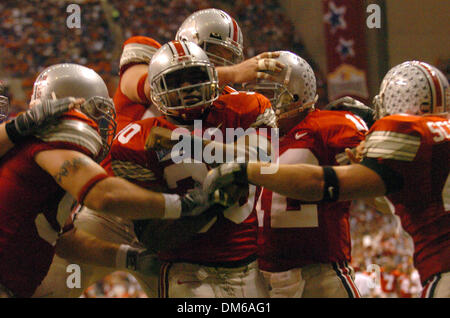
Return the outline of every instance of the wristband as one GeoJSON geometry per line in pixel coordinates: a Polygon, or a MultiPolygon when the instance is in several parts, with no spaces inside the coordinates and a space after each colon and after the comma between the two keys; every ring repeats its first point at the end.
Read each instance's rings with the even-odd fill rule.
{"type": "Polygon", "coordinates": [[[323,198],[322,200],[326,202],[335,202],[338,200],[339,196],[339,182],[335,171],[332,167],[328,166],[324,166],[323,169],[324,176],[323,177],[324,179],[323,198]]]}
{"type": "Polygon", "coordinates": [[[129,245],[121,244],[119,247],[119,248],[116,255],[116,268],[125,269],[127,268],[127,254],[131,247],[129,245]]]}
{"type": "Polygon", "coordinates": [[[180,196],[176,194],[167,194],[163,193],[163,194],[165,201],[165,209],[163,219],[176,219],[180,218],[182,210],[182,206],[180,198],[180,196]]]}
{"type": "Polygon", "coordinates": [[[85,198],[91,189],[99,182],[109,177],[106,173],[99,173],[99,174],[90,179],[82,188],[79,193],[77,202],[78,201],[81,204],[83,204],[85,198]]]}
{"type": "Polygon", "coordinates": [[[17,129],[15,125],[15,121],[13,120],[5,124],[5,129],[8,136],[8,137],[12,143],[16,144],[16,143],[21,141],[21,140],[25,139],[25,136],[21,135],[17,129]]]}

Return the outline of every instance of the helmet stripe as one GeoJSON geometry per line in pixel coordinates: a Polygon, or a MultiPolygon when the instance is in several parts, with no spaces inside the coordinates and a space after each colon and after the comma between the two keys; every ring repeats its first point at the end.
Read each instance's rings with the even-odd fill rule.
{"type": "Polygon", "coordinates": [[[233,30],[233,34],[232,38],[234,42],[237,42],[238,40],[238,26],[236,21],[232,18],[233,30]]]}
{"type": "Polygon", "coordinates": [[[184,49],[182,44],[178,41],[172,41],[171,43],[174,47],[176,50],[179,57],[185,56],[186,54],[185,50],[184,49]]]}
{"type": "Polygon", "coordinates": [[[435,100],[435,107],[433,107],[432,112],[435,112],[435,109],[439,107],[439,108],[443,106],[443,90],[439,79],[438,76],[435,71],[426,64],[419,61],[419,65],[423,67],[428,74],[432,81],[430,84],[434,100],[435,100]]]}

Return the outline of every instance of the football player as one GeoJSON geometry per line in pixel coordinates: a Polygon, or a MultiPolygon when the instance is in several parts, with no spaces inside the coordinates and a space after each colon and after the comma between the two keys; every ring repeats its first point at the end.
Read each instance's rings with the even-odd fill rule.
{"type": "MultiPolygon", "coordinates": [[[[349,265],[351,258],[351,247],[349,221],[349,210],[350,202],[326,203],[311,203],[286,197],[264,187],[257,206],[259,225],[259,266],[264,272],[270,287],[272,297],[334,297],[360,297],[354,281],[354,271],[349,265]]],[[[286,66],[286,70],[274,76],[276,81],[260,80],[245,87],[265,94],[269,97],[277,117],[277,124],[280,130],[279,157],[278,164],[294,164],[305,163],[313,165],[337,165],[345,155],[345,149],[357,146],[363,139],[368,128],[363,120],[349,111],[322,111],[314,108],[317,97],[315,76],[311,66],[303,59],[290,51],[281,51],[277,59],[286,66]]]]}
{"type": "Polygon", "coordinates": [[[277,173],[262,175],[259,171],[261,164],[249,162],[248,166],[227,164],[226,170],[219,169],[213,172],[205,184],[213,184],[211,190],[226,183],[223,178],[226,174],[228,179],[245,180],[292,198],[314,202],[318,201],[331,202],[386,195],[392,202],[406,232],[412,237],[414,244],[414,266],[419,272],[423,289],[422,297],[449,297],[450,283],[449,233],[450,225],[449,212],[450,184],[449,180],[450,160],[450,124],[448,116],[449,99],[448,80],[436,67],[421,61],[407,61],[391,69],[386,75],[381,83],[380,90],[374,101],[379,119],[371,128],[365,139],[363,160],[358,164],[339,167],[327,166],[321,167],[303,164],[297,165],[280,165],[277,173]]]}
{"type": "MultiPolygon", "coordinates": [[[[224,11],[213,8],[196,11],[185,20],[177,31],[176,40],[185,41],[192,41],[204,49],[210,60],[216,67],[218,73],[219,85],[222,94],[218,100],[228,99],[227,103],[233,106],[234,112],[238,112],[241,117],[251,121],[251,127],[265,126],[270,127],[275,127],[275,117],[272,110],[265,101],[261,102],[264,96],[253,92],[239,92],[229,85],[240,84],[261,78],[274,79],[272,74],[281,72],[284,66],[277,58],[278,52],[266,52],[244,61],[243,48],[243,36],[240,28],[236,21],[224,11]]],[[[234,123],[234,127],[240,127],[247,123],[234,123]]]]}
{"type": "Polygon", "coordinates": [[[261,78],[268,79],[274,79],[273,75],[263,71],[279,72],[283,69],[284,65],[274,58],[278,57],[278,53],[274,52],[265,52],[244,61],[243,46],[243,37],[241,29],[235,19],[221,9],[209,8],[194,12],[184,21],[178,30],[175,39],[191,41],[202,47],[207,54],[211,62],[216,66],[219,80],[219,86],[223,89],[228,90],[227,85],[240,84],[261,78]]]}
{"type": "Polygon", "coordinates": [[[3,95],[4,88],[2,83],[0,81],[0,158],[9,150],[14,147],[14,144],[38,131],[51,121],[54,120],[64,113],[67,112],[75,107],[79,107],[84,101],[84,99],[76,99],[72,97],[69,97],[57,100],[36,101],[30,109],[20,114],[8,122],[2,123],[7,120],[9,111],[9,100],[7,96],[3,95]]]}
{"type": "MultiPolygon", "coordinates": [[[[120,81],[114,97],[117,113],[118,132],[123,130],[123,137],[135,126],[124,128],[129,124],[140,119],[156,117],[163,115],[158,108],[152,104],[151,97],[150,83],[148,79],[148,65],[154,53],[161,45],[151,37],[135,36],[125,41],[120,61],[120,81]]],[[[223,90],[224,94],[215,105],[207,115],[210,126],[235,127],[248,127],[256,121],[258,125],[273,126],[273,117],[266,111],[270,109],[270,103],[262,95],[236,91],[230,87],[223,90]],[[222,107],[225,102],[228,107],[222,107]]],[[[129,221],[99,214],[94,211],[84,208],[77,215],[75,222],[77,226],[98,237],[120,243],[140,246],[136,237],[133,224],[129,221]]],[[[232,41],[238,58],[232,61],[236,63],[242,60],[242,34],[238,25],[229,15],[222,11],[214,9],[209,16],[209,24],[204,20],[200,21],[202,30],[222,35],[222,39],[216,39],[219,48],[228,47],[232,41]],[[235,30],[233,35],[229,35],[229,30],[235,30]],[[233,43],[232,37],[236,39],[233,43]]],[[[227,75],[230,79],[230,72],[240,75],[244,73],[254,77],[261,75],[259,69],[265,69],[270,66],[275,71],[279,70],[279,65],[266,58],[268,54],[245,61],[235,68],[228,68],[227,75]]],[[[142,186],[142,178],[148,175],[148,171],[136,170],[135,165],[121,166],[118,159],[113,166],[109,155],[101,164],[106,169],[142,186]],[[137,172],[145,176],[136,179],[137,172]]],[[[78,297],[85,288],[99,279],[111,273],[112,268],[96,268],[83,265],[83,271],[88,274],[83,275],[82,288],[69,290],[64,285],[58,290],[63,290],[72,297],[78,297]]],[[[148,296],[154,297],[158,296],[157,285],[158,277],[144,276],[137,274],[135,277],[148,296]]],[[[60,263],[49,271],[62,275],[66,275],[65,270],[67,262],[56,257],[54,263],[60,263]]],[[[228,49],[221,49],[217,54],[225,57],[228,49]]],[[[54,296],[61,297],[62,293],[53,293],[54,296]]],[[[40,295],[49,294],[44,289],[40,295]]],[[[56,281],[50,277],[56,275],[49,275],[48,280],[56,281]]],[[[166,238],[164,242],[169,242],[171,238],[166,238]]],[[[179,117],[179,122],[184,119],[179,117]]]]}
{"type": "Polygon", "coordinates": [[[205,209],[210,204],[206,195],[197,196],[187,195],[183,197],[152,192],[139,187],[119,178],[109,177],[103,168],[97,164],[109,149],[115,131],[114,106],[108,95],[107,88],[100,76],[91,69],[75,64],[58,64],[47,68],[38,77],[34,85],[32,101],[63,98],[69,96],[86,99],[80,110],[74,109],[64,114],[56,124],[47,126],[31,137],[21,140],[0,159],[0,174],[2,190],[0,194],[0,284],[14,296],[27,297],[31,296],[48,271],[54,252],[54,246],[48,241],[48,237],[42,237],[40,230],[35,223],[39,213],[43,214],[49,226],[53,227],[58,234],[68,217],[57,212],[58,204],[65,192],[82,203],[97,210],[128,218],[146,218],[179,217],[183,215],[192,215],[205,209]],[[189,204],[190,212],[185,213],[187,207],[183,202],[189,204]]]}
{"type": "MultiPolygon", "coordinates": [[[[131,122],[150,117],[154,117],[160,113],[155,107],[151,107],[151,100],[145,93],[150,89],[147,80],[148,65],[152,56],[161,45],[155,40],[149,37],[141,36],[133,36],[124,42],[119,64],[119,72],[120,78],[118,87],[113,98],[116,109],[117,131],[120,131],[131,122]]],[[[137,239],[131,219],[119,217],[78,206],[72,216],[76,227],[100,239],[122,245],[125,249],[129,246],[140,250],[144,248],[137,239]]],[[[83,273],[79,288],[68,288],[64,280],[67,275],[66,268],[73,260],[65,259],[56,255],[54,258],[48,274],[33,296],[38,297],[74,298],[81,296],[84,290],[99,280],[117,270],[123,270],[123,268],[116,268],[109,266],[96,266],[84,263],[80,264],[83,273]]],[[[134,275],[145,293],[150,297],[157,297],[157,276],[148,275],[144,276],[132,269],[127,271],[134,275]]],[[[111,163],[111,156],[109,152],[100,164],[108,173],[113,174],[111,163]]],[[[132,179],[128,180],[135,183],[132,179]]],[[[124,176],[123,172],[120,176],[124,176]]]]}
{"type": "MultiPolygon", "coordinates": [[[[112,151],[113,165],[116,160],[124,166],[136,161],[138,154],[146,155],[136,163],[151,171],[150,178],[178,193],[183,193],[197,183],[201,184],[207,172],[208,168],[206,164],[198,161],[177,163],[171,156],[171,150],[161,153],[153,151],[144,152],[142,144],[154,126],[163,125],[172,129],[183,126],[190,132],[194,119],[202,119],[203,129],[216,128],[216,122],[220,121],[224,123],[220,128],[225,136],[225,129],[234,124],[242,125],[242,129],[247,129],[252,121],[229,109],[232,105],[225,100],[220,105],[220,111],[213,112],[219,99],[217,74],[204,51],[194,43],[186,41],[171,41],[159,49],[153,57],[149,66],[148,78],[151,88],[151,97],[153,102],[165,116],[164,118],[145,119],[131,124],[119,134],[112,151]]],[[[157,246],[161,260],[165,262],[161,268],[159,297],[266,297],[267,293],[256,263],[256,215],[254,211],[254,201],[255,189],[250,189],[248,196],[242,198],[239,203],[225,210],[217,210],[202,228],[198,228],[194,235],[171,245],[166,244],[157,246]]],[[[146,230],[139,236],[143,242],[166,242],[176,233],[180,235],[185,224],[181,222],[158,222],[145,223],[146,230]]]]}
{"type": "MultiPolygon", "coordinates": [[[[153,117],[159,114],[156,108],[151,107],[151,102],[144,92],[150,89],[146,80],[148,69],[148,64],[155,51],[162,45],[150,37],[140,36],[133,36],[124,42],[119,64],[119,72],[120,78],[118,87],[114,95],[113,99],[116,110],[117,133],[131,122],[148,117],[153,117]]],[[[137,249],[144,248],[139,242],[134,231],[133,224],[130,219],[118,217],[78,206],[72,216],[76,227],[100,239],[113,243],[120,244],[124,247],[131,246],[137,249]]],[[[99,280],[117,270],[123,270],[123,268],[116,268],[108,266],[95,266],[91,264],[80,264],[83,273],[81,277],[80,288],[68,288],[64,281],[67,275],[66,268],[72,261],[55,255],[48,274],[33,296],[34,297],[49,297],[64,298],[69,297],[73,298],[81,296],[84,290],[99,280]]],[[[132,270],[130,272],[135,277],[146,294],[150,297],[157,295],[157,280],[157,276],[144,276],[132,270]]],[[[100,164],[108,173],[112,174],[110,152],[100,164]]]]}

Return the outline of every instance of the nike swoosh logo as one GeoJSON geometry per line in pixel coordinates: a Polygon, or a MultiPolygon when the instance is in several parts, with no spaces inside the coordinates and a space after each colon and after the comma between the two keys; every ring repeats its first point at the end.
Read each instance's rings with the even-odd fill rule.
{"type": "Polygon", "coordinates": [[[305,133],[301,133],[300,135],[300,133],[296,133],[295,135],[295,139],[298,140],[302,138],[303,137],[308,134],[306,131],[305,133]]]}
{"type": "Polygon", "coordinates": [[[332,197],[333,197],[334,193],[334,187],[330,186],[331,187],[328,187],[329,196],[332,197]]]}

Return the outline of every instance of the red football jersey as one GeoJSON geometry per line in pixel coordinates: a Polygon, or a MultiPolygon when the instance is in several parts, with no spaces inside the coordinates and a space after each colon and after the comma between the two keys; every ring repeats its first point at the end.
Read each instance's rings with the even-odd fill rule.
{"type": "MultiPolygon", "coordinates": [[[[185,194],[189,189],[193,188],[196,182],[201,184],[206,176],[208,168],[205,164],[200,162],[174,164],[169,152],[144,151],[144,144],[153,126],[163,126],[172,129],[176,128],[162,117],[146,119],[129,124],[116,138],[111,151],[112,163],[112,169],[114,173],[137,183],[147,182],[148,187],[168,188],[170,192],[185,194]],[[144,175],[148,176],[148,180],[139,180],[130,176],[130,171],[134,169],[138,176],[144,175]]],[[[257,247],[256,243],[257,225],[254,203],[256,188],[252,185],[248,199],[237,207],[229,208],[205,231],[196,235],[180,247],[161,254],[161,258],[166,261],[182,261],[208,264],[213,263],[218,264],[239,261],[255,256],[257,247]]],[[[226,128],[240,127],[246,130],[261,112],[271,105],[268,100],[254,94],[242,92],[230,94],[223,95],[210,107],[207,117],[202,123],[203,130],[212,127],[220,126],[224,137],[226,128]]]]}
{"type": "Polygon", "coordinates": [[[155,117],[161,115],[159,111],[154,106],[143,104],[138,103],[131,100],[125,95],[122,92],[120,88],[120,81],[113,98],[116,110],[117,133],[120,131],[131,122],[143,119],[149,117],[155,117]]]}
{"type": "MultiPolygon", "coordinates": [[[[349,202],[324,203],[314,204],[303,202],[285,197],[264,188],[257,206],[259,225],[259,234],[258,238],[259,252],[259,264],[261,269],[272,272],[279,272],[311,264],[344,261],[351,261],[351,247],[349,223],[349,202]]],[[[347,148],[355,147],[363,140],[367,127],[361,119],[349,112],[339,111],[324,111],[316,110],[311,113],[280,140],[279,151],[279,164],[294,164],[303,163],[319,165],[336,165],[340,154],[347,148]]]]}
{"type": "Polygon", "coordinates": [[[101,151],[101,140],[92,121],[79,112],[73,111],[61,119],[57,126],[52,126],[41,134],[39,138],[31,137],[25,141],[18,144],[0,160],[0,283],[21,297],[30,297],[47,273],[54,254],[54,247],[40,236],[35,221],[39,213],[44,213],[49,223],[53,225],[57,233],[68,216],[56,216],[58,203],[65,193],[54,180],[52,176],[43,170],[34,160],[34,156],[44,150],[64,149],[75,150],[94,158],[101,151]]]}
{"type": "Polygon", "coordinates": [[[384,293],[392,294],[393,293],[397,293],[398,289],[398,281],[401,274],[398,270],[394,270],[387,272],[382,268],[380,274],[380,280],[381,288],[384,293]]]}
{"type": "MultiPolygon", "coordinates": [[[[141,104],[130,100],[128,97],[123,94],[120,88],[120,82],[125,71],[130,67],[137,63],[129,63],[122,66],[120,72],[120,78],[118,86],[113,98],[116,110],[117,132],[118,132],[131,122],[143,119],[143,118],[160,116],[161,114],[157,111],[153,114],[151,113],[155,108],[150,109],[150,105],[141,104]],[[145,112],[151,112],[148,114],[145,112]]],[[[126,51],[127,46],[145,47],[145,51],[152,51],[154,52],[161,47],[161,44],[152,38],[144,36],[132,36],[123,43],[123,49],[126,51]]],[[[144,86],[148,77],[144,76],[139,79],[136,88],[139,96],[145,97],[144,86]]],[[[144,62],[138,62],[137,64],[140,64],[144,62]]]]}
{"type": "Polygon", "coordinates": [[[393,115],[384,118],[376,122],[372,127],[366,139],[366,157],[375,158],[378,162],[388,166],[403,177],[403,186],[400,191],[387,195],[395,207],[395,213],[399,215],[403,228],[409,233],[413,240],[415,249],[414,254],[414,264],[421,277],[422,283],[435,274],[450,271],[450,242],[449,238],[450,228],[450,183],[449,179],[450,161],[450,121],[440,117],[393,115]]]}
{"type": "Polygon", "coordinates": [[[271,107],[270,101],[264,96],[258,93],[250,92],[236,91],[229,87],[228,86],[213,104],[206,118],[205,122],[208,127],[235,128],[241,128],[245,129],[249,128],[251,124],[255,122],[258,115],[263,114],[265,110],[271,107]]]}
{"type": "MultiPolygon", "coordinates": [[[[154,105],[148,105],[135,102],[131,100],[121,91],[120,86],[121,77],[119,81],[118,87],[114,95],[113,99],[116,111],[116,123],[117,121],[116,135],[120,133],[122,129],[126,127],[129,123],[147,118],[156,117],[161,115],[154,105]]],[[[111,157],[109,152],[101,164],[105,169],[108,173],[112,174],[111,167],[111,157]]],[[[138,85],[139,87],[136,89],[143,91],[143,86],[145,81],[141,80],[138,85]]]]}

